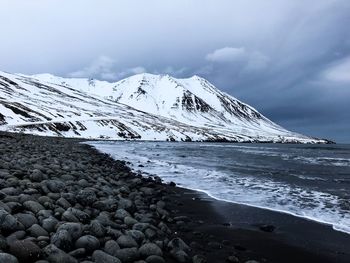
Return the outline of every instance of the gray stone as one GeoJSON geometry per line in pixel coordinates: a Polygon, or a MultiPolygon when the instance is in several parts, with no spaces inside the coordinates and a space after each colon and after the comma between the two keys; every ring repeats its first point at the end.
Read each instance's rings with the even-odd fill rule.
{"type": "Polygon", "coordinates": [[[148,223],[137,223],[135,224],[134,224],[132,228],[133,230],[137,230],[142,232],[145,231],[149,226],[150,228],[150,224],[148,223]]]}
{"type": "Polygon", "coordinates": [[[124,209],[128,211],[129,212],[133,209],[134,205],[132,201],[128,199],[122,198],[118,201],[118,209],[124,209]]]}
{"type": "Polygon", "coordinates": [[[146,258],[153,255],[162,256],[163,254],[162,250],[155,244],[153,243],[146,243],[139,248],[139,252],[142,257],[146,258]]]}
{"type": "Polygon", "coordinates": [[[104,226],[98,221],[96,220],[92,220],[89,226],[89,230],[91,234],[97,237],[102,237],[104,236],[106,231],[105,230],[104,226]]]}
{"type": "Polygon", "coordinates": [[[65,211],[62,215],[61,219],[64,221],[71,222],[79,222],[78,218],[74,216],[72,212],[67,210],[68,211],[65,211]]]}
{"type": "Polygon", "coordinates": [[[58,193],[62,192],[63,189],[64,191],[65,185],[62,181],[56,180],[48,180],[47,182],[46,180],[46,185],[50,191],[54,193],[58,193]]]}
{"type": "Polygon", "coordinates": [[[105,244],[104,249],[105,252],[113,256],[114,256],[118,255],[116,254],[119,249],[120,251],[120,247],[116,241],[112,240],[108,240],[105,244]]]}
{"type": "Polygon", "coordinates": [[[56,204],[60,206],[65,209],[67,209],[71,207],[71,204],[64,198],[63,197],[59,198],[56,202],[56,204]]]}
{"type": "Polygon", "coordinates": [[[35,201],[27,201],[23,203],[24,208],[29,211],[33,212],[35,214],[39,212],[40,210],[44,210],[45,208],[39,203],[35,201]]]}
{"type": "Polygon", "coordinates": [[[83,257],[86,253],[86,249],[84,248],[79,248],[77,249],[76,249],[68,253],[70,255],[76,258],[83,257]]]}
{"type": "Polygon", "coordinates": [[[130,236],[134,239],[140,244],[145,238],[145,234],[144,236],[143,232],[136,230],[129,230],[125,232],[127,233],[126,234],[130,236]]]}
{"type": "Polygon", "coordinates": [[[38,223],[38,221],[35,216],[29,213],[19,213],[14,215],[21,224],[24,225],[25,229],[26,229],[33,225],[38,223]]]}
{"type": "Polygon", "coordinates": [[[77,201],[81,204],[85,206],[86,205],[91,205],[97,200],[95,192],[91,189],[90,188],[86,188],[80,191],[79,192],[76,197],[77,201]]]}
{"type": "Polygon", "coordinates": [[[40,171],[41,170],[35,169],[34,169],[30,175],[29,178],[34,182],[40,182],[44,180],[48,179],[48,176],[40,171]]]}
{"type": "Polygon", "coordinates": [[[165,259],[164,261],[163,257],[158,256],[154,255],[147,257],[146,260],[147,263],[165,263],[165,259]]]}
{"type": "Polygon", "coordinates": [[[90,217],[86,212],[79,210],[81,209],[72,208],[68,208],[67,211],[71,212],[79,221],[83,223],[87,223],[89,221],[90,217]]]}
{"type": "Polygon", "coordinates": [[[2,190],[1,190],[5,195],[14,196],[18,196],[20,193],[21,195],[21,193],[20,189],[18,189],[14,187],[5,187],[7,188],[2,188],[2,190]]]}
{"type": "Polygon", "coordinates": [[[8,236],[7,236],[6,240],[7,244],[13,243],[14,241],[22,239],[26,236],[26,232],[22,230],[20,231],[18,231],[14,232],[8,236]]]}
{"type": "Polygon", "coordinates": [[[137,243],[131,236],[127,235],[123,235],[121,236],[117,239],[117,243],[119,244],[121,248],[127,248],[138,247],[138,244],[137,243]]]}
{"type": "Polygon", "coordinates": [[[115,257],[116,257],[119,259],[124,263],[134,262],[134,261],[138,260],[140,256],[137,248],[124,248],[116,251],[115,257]]]}
{"type": "Polygon", "coordinates": [[[87,252],[92,251],[93,251],[99,248],[100,247],[100,243],[98,239],[95,237],[91,235],[87,235],[80,237],[75,243],[75,247],[78,248],[85,248],[87,252]]]}
{"type": "Polygon", "coordinates": [[[3,263],[18,263],[18,261],[16,257],[10,254],[4,253],[0,253],[0,262],[3,263]]]}
{"type": "Polygon", "coordinates": [[[34,224],[29,228],[27,229],[27,233],[28,232],[30,236],[34,237],[45,236],[49,236],[48,232],[39,225],[38,224],[34,224]]]}
{"type": "Polygon", "coordinates": [[[61,230],[57,230],[57,231],[51,238],[51,243],[55,245],[56,247],[61,249],[65,251],[70,251],[73,246],[73,243],[72,238],[69,232],[69,231],[63,229],[61,230]]]}
{"type": "Polygon", "coordinates": [[[79,223],[64,223],[58,227],[57,232],[63,230],[67,230],[71,236],[73,240],[75,240],[82,236],[82,230],[83,232],[82,225],[79,223]]]}
{"type": "Polygon", "coordinates": [[[6,203],[9,208],[11,209],[11,213],[17,213],[23,210],[23,208],[22,204],[18,202],[13,202],[11,201],[6,203]]]}
{"type": "Polygon", "coordinates": [[[110,255],[106,253],[101,250],[95,250],[93,254],[92,253],[92,258],[95,263],[122,263],[119,259],[110,255]]]}
{"type": "Polygon", "coordinates": [[[47,260],[51,263],[78,263],[78,261],[73,257],[61,250],[54,245],[50,244],[44,248],[44,253],[46,254],[47,258],[47,260]]]}
{"type": "Polygon", "coordinates": [[[9,248],[9,252],[13,255],[21,262],[33,262],[40,259],[42,256],[42,252],[41,248],[31,241],[26,239],[27,240],[18,240],[11,243],[10,242],[9,248]]]}
{"type": "Polygon", "coordinates": [[[13,232],[19,230],[23,230],[24,228],[24,227],[16,218],[6,211],[2,209],[0,209],[0,230],[6,233],[9,232],[13,232]]]}
{"type": "Polygon", "coordinates": [[[117,219],[124,220],[124,218],[128,216],[131,217],[130,213],[128,212],[124,209],[118,209],[115,213],[114,217],[117,219]]]}
{"type": "Polygon", "coordinates": [[[129,226],[133,226],[135,224],[139,222],[135,219],[129,216],[126,216],[124,219],[124,223],[129,226]]]}
{"type": "Polygon", "coordinates": [[[59,221],[55,218],[51,216],[48,218],[46,218],[42,220],[42,227],[48,232],[52,232],[56,229],[55,228],[59,221]]]}

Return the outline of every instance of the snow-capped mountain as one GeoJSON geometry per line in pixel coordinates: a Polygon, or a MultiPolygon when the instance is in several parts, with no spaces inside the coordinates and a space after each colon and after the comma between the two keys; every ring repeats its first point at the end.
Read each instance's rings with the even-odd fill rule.
{"type": "Polygon", "coordinates": [[[167,75],[138,74],[114,83],[89,79],[62,78],[48,74],[43,74],[30,76],[0,72],[0,130],[47,135],[71,137],[117,139],[168,140],[179,140],[192,141],[204,140],[217,141],[306,142],[315,143],[327,141],[312,138],[288,131],[269,120],[253,108],[229,95],[220,91],[207,81],[197,76],[185,79],[177,79],[167,75]]]}

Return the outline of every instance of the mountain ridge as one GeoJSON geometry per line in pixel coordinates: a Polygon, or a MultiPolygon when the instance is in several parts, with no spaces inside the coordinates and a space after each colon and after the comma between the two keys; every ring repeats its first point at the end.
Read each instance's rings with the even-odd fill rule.
{"type": "Polygon", "coordinates": [[[167,75],[156,75],[145,73],[135,75],[116,82],[110,82],[91,79],[58,77],[51,74],[39,74],[35,75],[13,74],[0,71],[0,130],[47,135],[84,138],[160,140],[256,142],[326,143],[326,140],[320,140],[289,131],[271,121],[251,106],[218,89],[208,81],[198,76],[193,76],[189,78],[177,79],[167,75]]]}

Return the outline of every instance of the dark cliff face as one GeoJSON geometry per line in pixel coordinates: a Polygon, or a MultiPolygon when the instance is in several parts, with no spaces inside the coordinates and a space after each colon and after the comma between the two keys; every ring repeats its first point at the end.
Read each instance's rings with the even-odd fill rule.
{"type": "Polygon", "coordinates": [[[208,111],[213,110],[210,105],[206,103],[206,102],[189,91],[187,91],[183,94],[182,101],[182,109],[192,112],[193,111],[206,112],[210,112],[208,111]]]}

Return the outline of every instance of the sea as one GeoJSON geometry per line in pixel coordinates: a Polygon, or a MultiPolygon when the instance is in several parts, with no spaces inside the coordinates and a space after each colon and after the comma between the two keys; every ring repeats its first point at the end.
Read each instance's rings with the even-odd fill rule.
{"type": "Polygon", "coordinates": [[[157,175],[166,182],[174,182],[179,186],[204,192],[215,199],[267,209],[286,213],[331,225],[334,229],[350,234],[350,145],[340,144],[318,145],[304,144],[246,144],[224,143],[184,142],[113,141],[98,141],[89,143],[100,151],[108,154],[116,159],[126,161],[133,170],[147,176],[157,175]]]}

